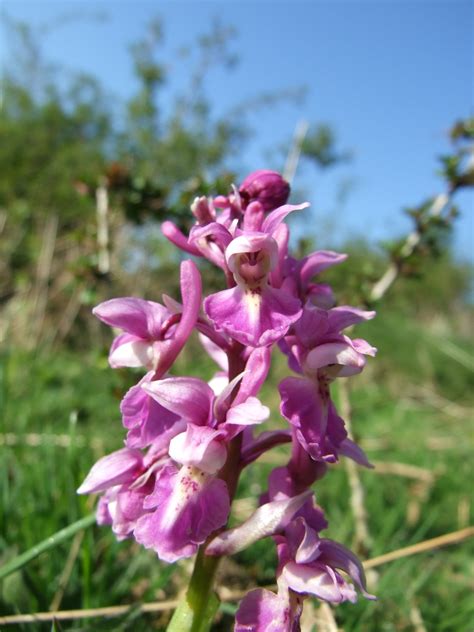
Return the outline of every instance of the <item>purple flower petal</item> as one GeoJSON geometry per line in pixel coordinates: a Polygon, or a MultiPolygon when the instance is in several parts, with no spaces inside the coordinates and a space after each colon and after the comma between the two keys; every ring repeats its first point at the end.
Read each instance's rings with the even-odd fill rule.
{"type": "Polygon", "coordinates": [[[121,488],[117,493],[115,502],[109,502],[109,510],[113,516],[112,529],[116,536],[120,540],[130,537],[131,534],[136,525],[138,520],[145,512],[143,507],[144,499],[148,492],[147,488],[130,490],[121,488]]]}
{"type": "Polygon", "coordinates": [[[282,500],[278,500],[267,503],[258,508],[247,521],[238,527],[226,531],[213,539],[206,549],[206,554],[213,555],[233,554],[244,549],[258,540],[276,533],[284,529],[294,515],[312,494],[312,490],[307,490],[300,495],[282,500]]]}
{"type": "Polygon", "coordinates": [[[360,465],[369,468],[373,468],[373,465],[369,461],[365,453],[360,446],[348,438],[345,438],[340,444],[338,449],[340,454],[349,458],[350,458],[360,465]]]}
{"type": "Polygon", "coordinates": [[[328,284],[317,283],[310,283],[305,293],[308,302],[317,307],[327,310],[333,307],[336,303],[335,295],[332,289],[328,284]]]}
{"type": "Polygon", "coordinates": [[[278,246],[275,240],[270,236],[265,233],[255,232],[257,233],[245,233],[232,240],[227,247],[225,253],[227,263],[237,282],[245,284],[247,279],[242,268],[242,257],[252,253],[262,253],[262,261],[266,263],[268,259],[268,269],[262,271],[266,274],[275,267],[278,261],[278,246]]]}
{"type": "Polygon", "coordinates": [[[285,335],[292,323],[300,317],[301,311],[300,302],[282,291],[268,286],[259,291],[246,291],[237,285],[237,287],[222,291],[207,297],[204,302],[205,311],[216,327],[223,330],[228,334],[243,344],[255,347],[265,346],[271,344],[285,335]]]}
{"type": "Polygon", "coordinates": [[[349,373],[345,372],[345,375],[357,373],[361,371],[365,365],[365,360],[364,356],[356,351],[351,344],[343,342],[327,342],[319,345],[310,351],[306,358],[306,364],[309,369],[314,370],[332,365],[342,365],[350,369],[349,373]]]}
{"type": "Polygon", "coordinates": [[[100,304],[93,309],[93,314],[106,324],[121,329],[126,332],[143,339],[153,339],[159,332],[163,321],[169,315],[168,310],[158,303],[137,298],[129,297],[123,298],[115,298],[100,304]]]}
{"type": "Polygon", "coordinates": [[[247,361],[245,371],[243,375],[240,387],[233,404],[236,405],[246,400],[248,397],[257,395],[267,376],[271,363],[271,349],[267,347],[261,347],[252,350],[247,361]]]}
{"type": "Polygon", "coordinates": [[[330,251],[318,251],[309,255],[304,259],[300,268],[300,280],[304,288],[313,277],[329,267],[341,263],[347,259],[347,255],[330,251]]]}
{"type": "Polygon", "coordinates": [[[256,589],[248,593],[242,601],[236,614],[234,632],[290,632],[296,629],[292,627],[289,599],[265,589],[256,589]]]}
{"type": "Polygon", "coordinates": [[[376,312],[374,311],[370,311],[358,309],[350,306],[338,306],[328,311],[329,328],[335,332],[339,332],[352,325],[375,318],[376,312]]]}
{"type": "MultiPolygon", "coordinates": [[[[138,384],[131,387],[122,400],[120,407],[122,415],[123,424],[129,431],[127,438],[127,446],[131,448],[144,448],[161,436],[168,435],[169,431],[177,424],[180,417],[162,406],[143,390],[142,385],[150,382],[154,376],[154,372],[150,370],[138,384]]],[[[176,429],[178,433],[181,429],[178,424],[176,429]]]]}
{"type": "Polygon", "coordinates": [[[145,501],[145,508],[156,510],[141,517],[138,521],[134,533],[136,540],[147,548],[153,548],[162,560],[171,563],[181,558],[193,556],[201,544],[208,538],[211,533],[226,524],[230,508],[228,492],[224,481],[212,477],[192,467],[183,466],[179,472],[174,466],[167,466],[162,470],[157,478],[154,491],[145,501]]]}
{"type": "Polygon", "coordinates": [[[86,478],[76,492],[80,494],[86,494],[100,492],[114,486],[133,481],[141,470],[143,463],[143,459],[141,451],[127,448],[123,448],[101,458],[94,464],[86,478]]]}
{"type": "Polygon", "coordinates": [[[318,562],[310,564],[300,564],[290,561],[284,566],[281,577],[281,580],[285,582],[291,590],[301,594],[311,594],[318,598],[331,603],[340,603],[347,600],[354,602],[356,601],[356,594],[354,590],[344,582],[342,578],[331,569],[330,567],[318,562]]]}
{"type": "Polygon", "coordinates": [[[188,377],[172,377],[143,384],[142,387],[149,395],[163,407],[188,421],[197,425],[206,425],[210,419],[212,403],[214,399],[214,395],[212,390],[207,383],[198,378],[188,377]]]}
{"type": "Polygon", "coordinates": [[[109,356],[109,363],[112,368],[128,367],[133,368],[143,367],[152,368],[156,359],[155,347],[153,343],[138,339],[131,341],[125,342],[116,346],[109,356]]]}
{"type": "Polygon", "coordinates": [[[266,420],[270,415],[270,409],[262,404],[256,397],[249,397],[246,401],[230,408],[227,414],[226,420],[226,424],[232,424],[245,426],[259,424],[266,420]]]}
{"type": "Polygon", "coordinates": [[[227,355],[224,350],[202,333],[199,333],[199,339],[204,348],[208,354],[221,369],[226,372],[228,371],[228,359],[227,355]]]}
{"type": "Polygon", "coordinates": [[[310,349],[323,339],[329,328],[328,315],[327,311],[311,305],[305,305],[301,318],[295,325],[295,333],[299,341],[308,349],[310,349]]]}
{"type": "Polygon", "coordinates": [[[361,591],[366,598],[372,600],[377,598],[366,591],[366,580],[363,567],[357,556],[351,551],[342,545],[332,540],[326,539],[321,539],[321,552],[320,561],[334,567],[342,570],[348,574],[361,591]]]}
{"type": "Polygon", "coordinates": [[[288,214],[295,211],[302,210],[309,207],[311,205],[307,202],[299,205],[295,205],[287,204],[282,206],[276,209],[269,214],[264,221],[262,227],[262,232],[264,232],[271,235],[278,227],[288,214]]]}
{"type": "Polygon", "coordinates": [[[197,320],[201,304],[202,289],[201,278],[198,269],[192,261],[188,260],[181,263],[180,272],[180,285],[183,302],[182,316],[171,338],[163,340],[160,344],[158,360],[156,368],[156,375],[160,377],[166,373],[171,366],[183,347],[192,332],[197,320]]]}
{"type": "Polygon", "coordinates": [[[291,533],[290,528],[292,528],[300,533],[299,534],[295,533],[292,536],[297,538],[299,542],[295,555],[295,561],[300,564],[310,563],[319,557],[320,553],[320,539],[316,531],[307,524],[303,517],[299,517],[290,525],[286,531],[286,537],[290,540],[291,533]]]}
{"type": "Polygon", "coordinates": [[[377,352],[377,348],[371,346],[368,342],[363,339],[353,339],[351,342],[355,350],[360,353],[374,357],[377,352]]]}
{"type": "Polygon", "coordinates": [[[252,426],[256,424],[260,424],[270,417],[270,409],[262,404],[256,397],[249,397],[246,401],[230,408],[226,418],[226,424],[232,424],[240,426],[252,426]]]}
{"type": "Polygon", "coordinates": [[[190,244],[187,238],[179,229],[175,224],[170,221],[166,221],[162,223],[161,228],[162,234],[170,241],[180,249],[190,254],[198,257],[202,256],[201,252],[192,244],[190,244]]]}
{"type": "Polygon", "coordinates": [[[320,459],[332,462],[336,459],[335,455],[327,452],[326,440],[328,421],[328,403],[323,400],[316,385],[311,381],[305,378],[287,377],[280,383],[279,388],[281,399],[280,413],[296,428],[296,437],[306,451],[315,459],[320,459]]]}
{"type": "Polygon", "coordinates": [[[199,226],[193,227],[190,233],[190,243],[198,249],[200,253],[216,265],[224,269],[226,268],[224,252],[229,244],[232,240],[232,236],[225,226],[217,222],[213,222],[203,227],[199,226]]]}
{"type": "MultiPolygon", "coordinates": [[[[288,245],[290,233],[287,225],[282,223],[277,228],[272,235],[277,244],[278,250],[278,262],[274,269],[272,270],[270,275],[271,285],[278,288],[283,284],[284,261],[288,254],[288,245]]],[[[296,291],[296,284],[295,289],[296,291]]]]}
{"type": "Polygon", "coordinates": [[[224,464],[227,457],[227,451],[223,442],[218,440],[220,436],[220,432],[205,426],[196,426],[192,424],[188,424],[186,431],[176,436],[171,440],[169,448],[169,454],[173,460],[182,464],[196,467],[209,474],[215,474],[224,464]]]}

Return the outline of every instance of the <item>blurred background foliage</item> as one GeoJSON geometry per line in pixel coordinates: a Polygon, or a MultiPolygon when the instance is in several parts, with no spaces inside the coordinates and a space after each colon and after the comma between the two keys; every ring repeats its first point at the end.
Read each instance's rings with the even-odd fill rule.
{"type": "MultiPolygon", "coordinates": [[[[184,92],[177,92],[159,54],[163,25],[154,21],[145,36],[132,47],[137,89],[126,106],[127,117],[119,118],[108,95],[95,77],[64,74],[43,58],[38,34],[5,18],[16,62],[4,68],[3,107],[0,123],[0,340],[0,417],[3,423],[2,444],[9,446],[1,463],[0,557],[5,561],[90,511],[89,500],[75,496],[75,490],[95,459],[121,445],[118,403],[126,388],[137,380],[128,371],[109,371],[106,360],[111,334],[90,316],[91,306],[113,296],[136,295],[159,301],[163,292],[178,296],[176,265],[180,256],[160,235],[159,224],[167,218],[189,228],[189,205],[195,195],[225,193],[238,176],[232,169],[251,132],[246,121],[247,108],[270,107],[300,94],[300,88],[258,96],[217,121],[210,114],[211,97],[204,89],[205,76],[216,63],[233,72],[232,29],[216,25],[180,54],[195,64],[184,92]],[[173,105],[166,114],[160,104],[163,90],[173,95],[173,105]],[[106,194],[105,215],[98,212],[100,194],[106,194]]],[[[472,502],[467,487],[472,434],[469,424],[473,390],[471,269],[452,255],[449,233],[458,211],[451,200],[458,189],[473,185],[472,156],[473,120],[459,120],[452,128],[453,153],[440,159],[440,189],[450,195],[445,214],[431,218],[432,197],[407,210],[421,239],[409,256],[403,256],[403,240],[377,246],[359,239],[343,245],[350,260],[326,273],[323,280],[332,284],[341,303],[371,305],[371,289],[389,265],[396,265],[398,278],[377,307],[380,316],[357,330],[379,348],[379,357],[358,380],[352,395],[355,430],[373,461],[409,463],[420,467],[420,478],[363,473],[372,542],[369,551],[373,555],[468,525],[472,502]]],[[[189,568],[188,562],[169,568],[132,542],[117,543],[107,529],[93,528],[72,545],[53,551],[3,582],[0,605],[4,613],[97,606],[170,597],[177,593],[189,568]]],[[[340,607],[337,618],[345,630],[414,630],[413,607],[418,607],[428,630],[469,630],[469,582],[465,552],[460,549],[395,563],[381,570],[378,587],[379,603],[340,607]]],[[[354,525],[347,506],[348,491],[344,468],[338,468],[325,479],[317,496],[330,515],[331,536],[350,545],[354,525]]],[[[272,546],[259,546],[224,564],[222,583],[233,588],[272,581],[272,546]]],[[[301,141],[301,159],[322,170],[352,158],[340,147],[329,124],[315,122],[301,141]]],[[[74,630],[162,629],[167,615],[140,617],[133,612],[123,620],[63,625],[74,630]]],[[[235,515],[263,490],[270,463],[254,468],[242,482],[235,515]]],[[[210,378],[214,370],[193,339],[175,370],[210,378]]],[[[278,418],[275,385],[285,366],[277,362],[263,396],[278,418]]],[[[319,246],[307,228],[295,246],[301,256],[319,246]]],[[[206,287],[219,287],[220,280],[209,266],[201,265],[206,287]]],[[[232,605],[223,609],[216,629],[229,630],[232,605]]]]}

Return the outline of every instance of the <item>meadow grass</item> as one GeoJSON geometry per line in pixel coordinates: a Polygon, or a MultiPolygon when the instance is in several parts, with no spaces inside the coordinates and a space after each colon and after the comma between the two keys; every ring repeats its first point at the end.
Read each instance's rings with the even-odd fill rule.
{"type": "MultiPolygon", "coordinates": [[[[471,523],[472,441],[470,406],[472,399],[472,372],[464,360],[470,349],[452,333],[446,339],[452,347],[440,348],[440,340],[413,321],[389,328],[379,320],[360,328],[357,335],[365,335],[380,348],[380,356],[363,376],[354,379],[350,396],[354,430],[372,461],[380,464],[379,471],[359,471],[365,492],[371,542],[366,543],[368,558],[458,529],[471,523]],[[408,464],[420,467],[419,476],[393,474],[393,464],[408,464]]],[[[121,395],[137,378],[126,371],[111,371],[107,366],[105,353],[76,353],[61,351],[53,354],[11,352],[1,357],[0,383],[3,454],[1,466],[0,555],[3,563],[94,510],[90,499],[77,496],[75,491],[97,457],[122,446],[124,435],[117,410],[121,395]]],[[[93,526],[34,560],[1,583],[1,614],[46,611],[55,603],[62,609],[101,607],[174,598],[184,586],[192,564],[187,560],[171,566],[160,563],[154,554],[131,541],[117,542],[109,529],[93,526]],[[65,582],[64,568],[71,567],[65,582]]],[[[473,629],[472,580],[469,570],[472,540],[461,544],[389,563],[369,574],[370,590],[378,595],[378,601],[342,605],[336,609],[337,623],[347,631],[383,632],[416,630],[415,611],[421,618],[427,631],[468,632],[473,629]]],[[[318,502],[324,507],[331,526],[324,534],[351,547],[354,536],[354,521],[349,505],[349,483],[343,464],[337,464],[315,488],[318,502]]],[[[274,583],[275,551],[271,542],[260,542],[222,564],[220,582],[232,590],[274,583]]],[[[125,617],[62,622],[58,630],[164,630],[169,613],[144,615],[133,609],[125,617]]],[[[247,470],[240,482],[234,520],[245,519],[265,486],[270,469],[286,458],[284,447],[247,470]]],[[[178,361],[177,372],[210,377],[214,368],[196,346],[178,361]]],[[[272,424],[283,424],[277,413],[277,381],[286,371],[283,362],[277,362],[261,398],[273,408],[272,424]]],[[[224,604],[213,629],[230,630],[235,604],[224,604]]],[[[20,630],[51,630],[51,623],[17,625],[20,630]]]]}

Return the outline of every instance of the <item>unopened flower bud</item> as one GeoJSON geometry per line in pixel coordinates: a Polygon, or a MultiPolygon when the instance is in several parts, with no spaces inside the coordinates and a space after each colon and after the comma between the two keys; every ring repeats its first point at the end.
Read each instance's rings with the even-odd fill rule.
{"type": "Polygon", "coordinates": [[[215,221],[216,215],[215,211],[209,199],[204,196],[195,198],[191,206],[191,211],[195,217],[199,225],[203,226],[215,221]]]}
{"type": "Polygon", "coordinates": [[[290,186],[279,173],[268,170],[257,170],[248,175],[241,184],[239,191],[243,202],[246,207],[251,201],[259,201],[265,210],[269,211],[281,206],[287,202],[290,191],[290,186]]]}

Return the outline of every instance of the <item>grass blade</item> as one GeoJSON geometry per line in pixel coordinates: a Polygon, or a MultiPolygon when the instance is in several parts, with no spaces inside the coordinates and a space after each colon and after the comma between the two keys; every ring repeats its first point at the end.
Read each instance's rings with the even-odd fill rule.
{"type": "Polygon", "coordinates": [[[0,580],[18,570],[43,553],[57,546],[70,538],[78,532],[91,526],[95,521],[95,513],[93,513],[62,529],[25,552],[12,559],[0,568],[0,580]]]}

